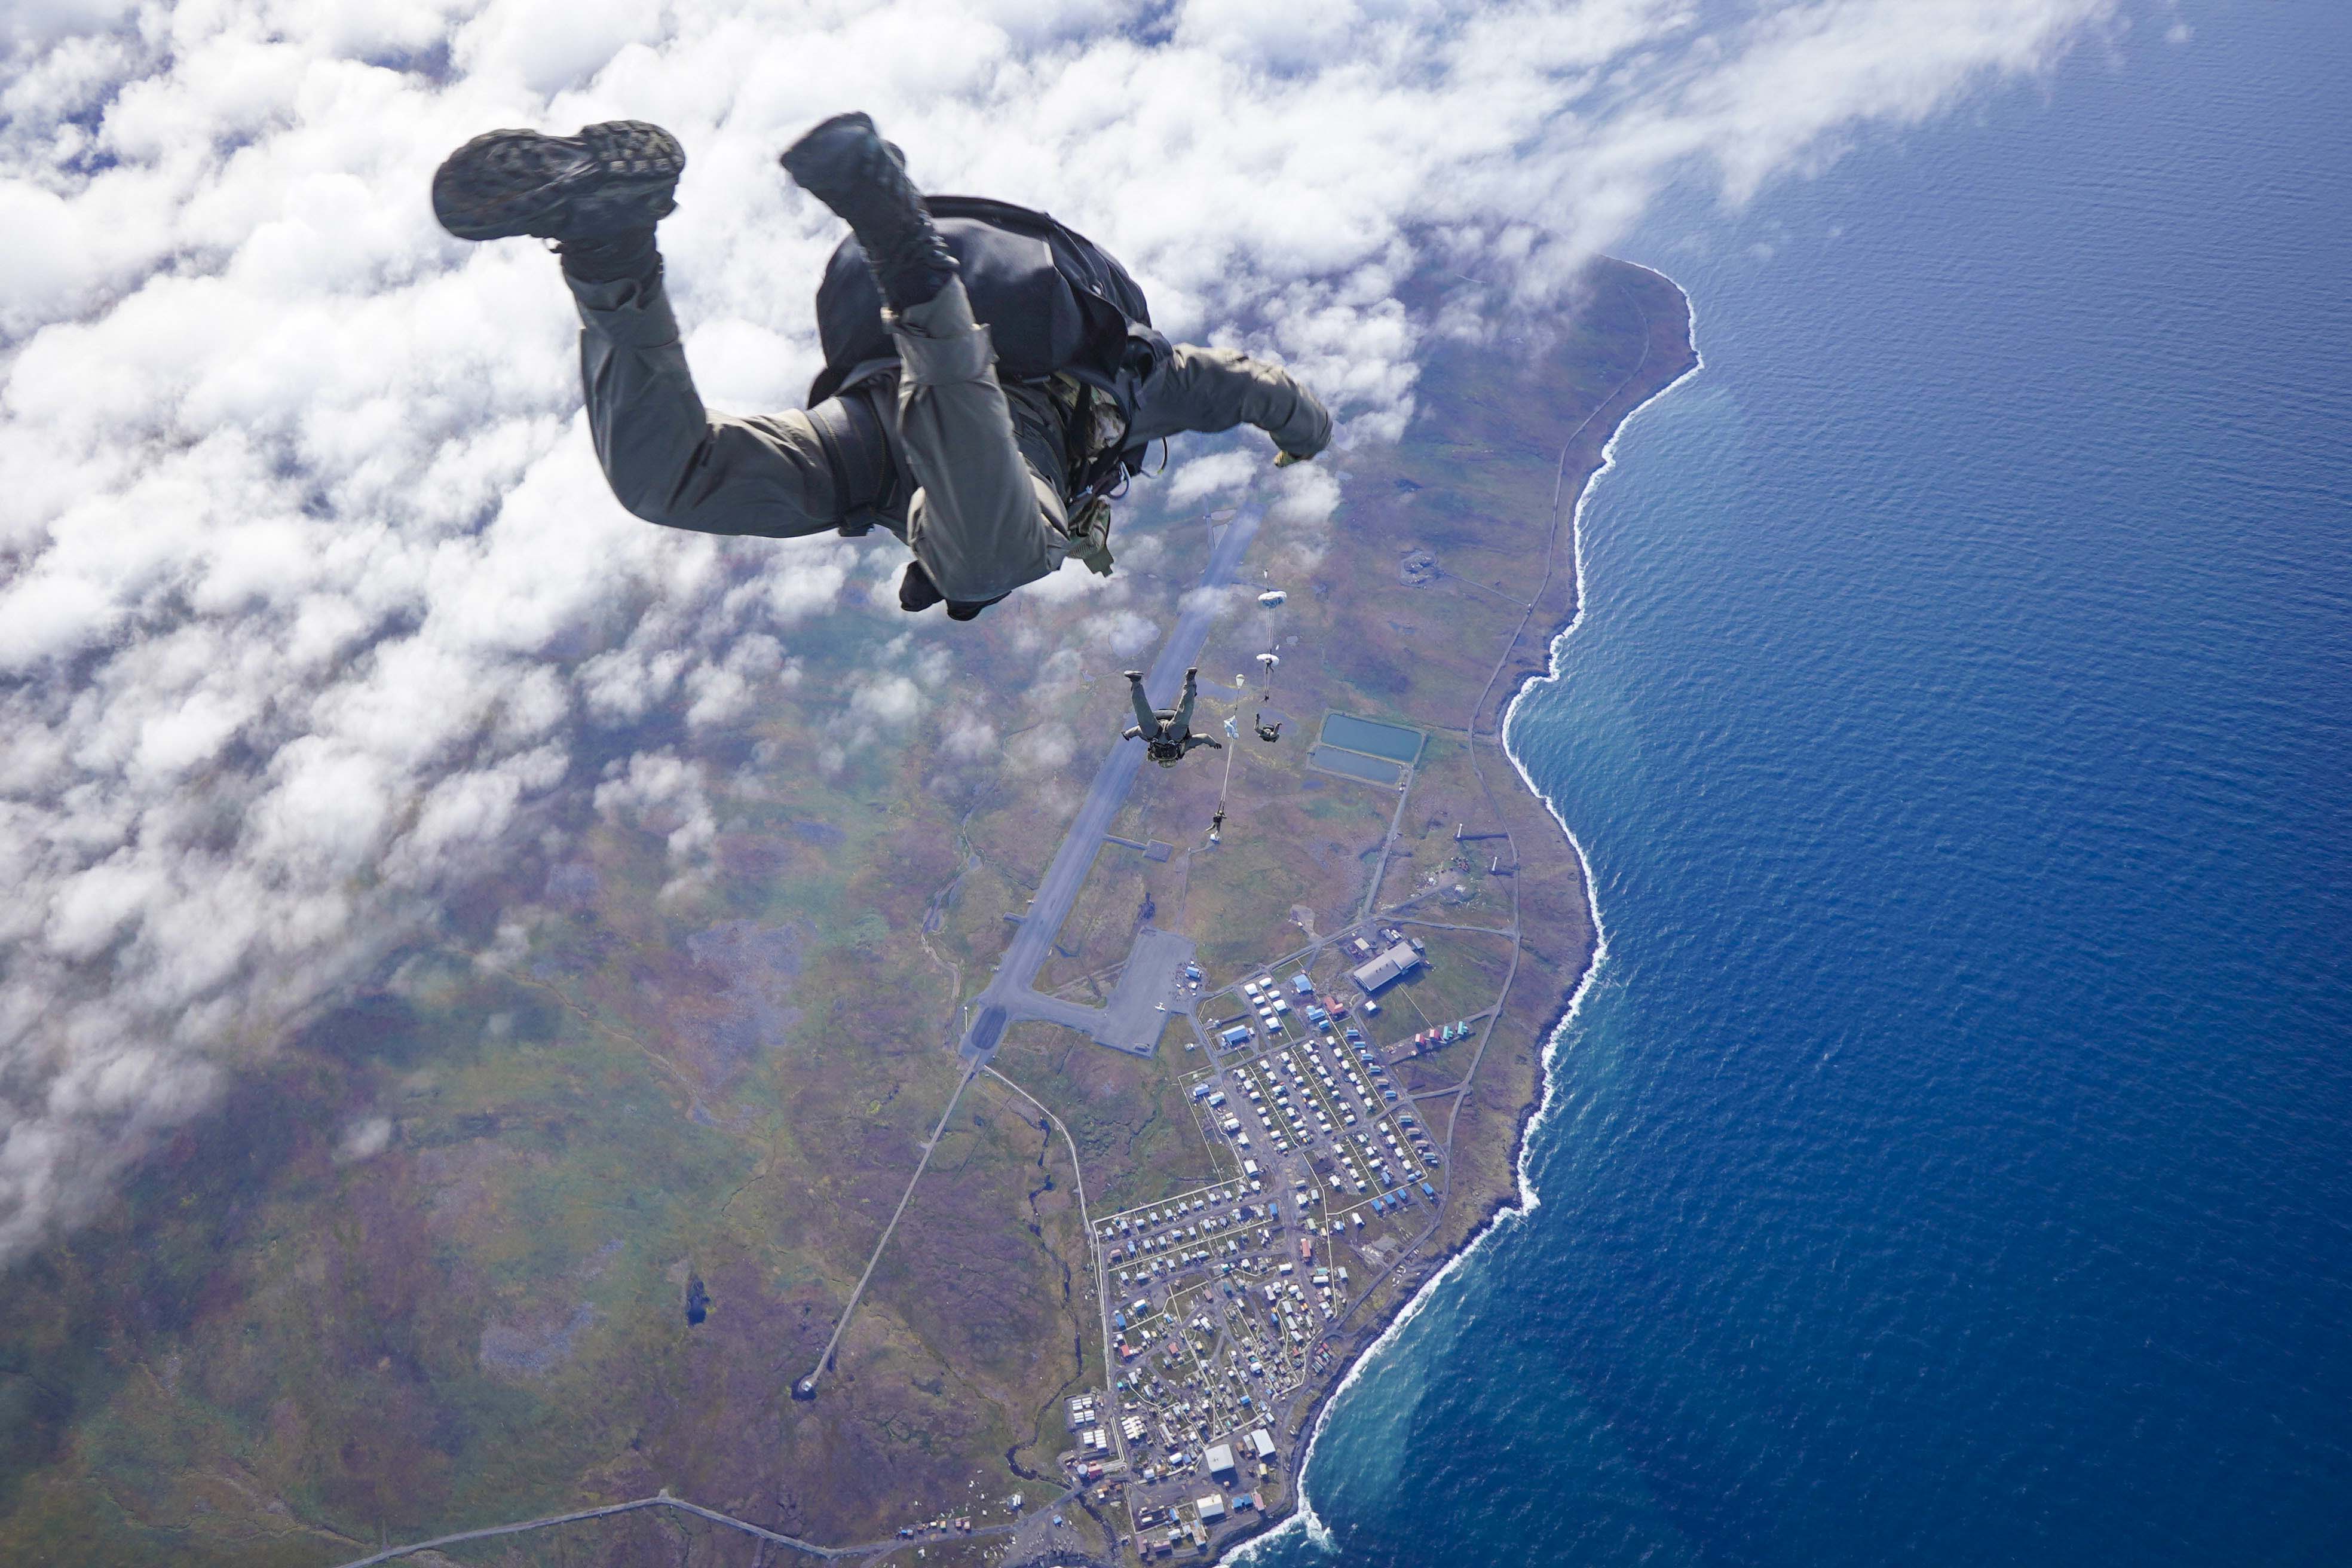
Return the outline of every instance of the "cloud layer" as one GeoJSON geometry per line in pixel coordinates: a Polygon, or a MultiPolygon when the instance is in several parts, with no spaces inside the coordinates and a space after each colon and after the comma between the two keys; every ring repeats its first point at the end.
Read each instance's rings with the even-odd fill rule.
{"type": "MultiPolygon", "coordinates": [[[[202,1111],[234,1065],[268,1048],[294,1015],[365,968],[555,805],[657,830],[688,879],[714,833],[701,764],[671,750],[629,751],[628,729],[659,709],[699,733],[737,722],[798,671],[792,629],[820,615],[874,613],[875,554],[831,539],[778,549],[663,532],[627,519],[604,490],[578,416],[570,304],[550,260],[527,242],[468,248],[435,227],[424,195],[445,152],[486,127],[651,117],[677,131],[692,157],[665,240],[693,362],[714,406],[789,406],[817,363],[805,287],[838,229],[778,177],[772,155],[799,128],[844,107],[872,110],[930,188],[978,190],[1050,208],[1122,254],[1173,331],[1281,353],[1342,409],[1346,441],[1391,437],[1412,415],[1417,323],[1394,300],[1397,281],[1430,260],[1475,249],[1532,296],[1553,289],[1677,182],[1710,184],[1732,202],[1825,163],[1866,128],[1919,122],[1982,84],[2036,70],[2111,22],[2112,0],[1826,0],[1766,8],[1655,0],[1481,7],[1405,0],[1285,8],[1253,0],[670,4],[648,0],[16,0],[0,32],[0,1264],[85,1212],[155,1133],[202,1111]]],[[[922,697],[952,678],[937,648],[902,647],[843,699],[861,727],[940,722],[922,697]]],[[[1088,635],[1141,647],[1150,625],[1114,596],[1088,635]]],[[[1191,501],[1241,477],[1213,454],[1168,483],[1191,501]]],[[[1041,731],[1003,766],[1042,767],[1069,737],[1041,731]]],[[[991,756],[995,738],[954,721],[949,753],[991,756]]]]}

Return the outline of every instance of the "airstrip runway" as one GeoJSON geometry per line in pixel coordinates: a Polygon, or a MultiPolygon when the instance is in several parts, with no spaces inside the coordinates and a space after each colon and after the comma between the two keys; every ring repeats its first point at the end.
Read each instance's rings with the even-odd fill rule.
{"type": "MultiPolygon", "coordinates": [[[[987,988],[975,1000],[974,1016],[959,1049],[975,1071],[992,1059],[1007,1024],[1025,1018],[1049,1019],[1082,1030],[1102,1044],[1148,1056],[1159,1032],[1159,1012],[1139,1013],[1172,993],[1172,977],[1191,951],[1188,942],[1171,963],[1171,933],[1147,931],[1139,937],[1108,1008],[1092,1008],[1036,994],[1032,985],[1056,933],[1061,930],[1145,756],[1142,741],[1120,739],[1108,752],[987,988]],[[1162,981],[1143,994],[1149,969],[1160,968],[1162,981]]],[[[1216,590],[1228,585],[1264,518],[1262,507],[1243,508],[1215,536],[1208,563],[1146,677],[1146,693],[1154,706],[1173,705],[1186,668],[1197,665],[1216,605],[1216,590]]]]}

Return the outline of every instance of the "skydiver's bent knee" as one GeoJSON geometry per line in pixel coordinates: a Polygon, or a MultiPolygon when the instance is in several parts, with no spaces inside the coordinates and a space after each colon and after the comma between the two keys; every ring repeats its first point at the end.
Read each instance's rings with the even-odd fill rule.
{"type": "Polygon", "coordinates": [[[909,508],[908,541],[940,593],[950,601],[989,602],[1057,571],[1068,553],[1065,505],[1054,489],[1024,468],[1006,484],[991,491],[967,485],[940,495],[918,490],[909,508]]]}
{"type": "Polygon", "coordinates": [[[650,278],[596,282],[571,279],[582,322],[581,347],[583,384],[593,442],[614,497],[634,516],[662,526],[718,534],[794,537],[834,528],[845,520],[845,497],[817,432],[803,411],[750,417],[708,413],[694,384],[659,273],[650,278]]]}

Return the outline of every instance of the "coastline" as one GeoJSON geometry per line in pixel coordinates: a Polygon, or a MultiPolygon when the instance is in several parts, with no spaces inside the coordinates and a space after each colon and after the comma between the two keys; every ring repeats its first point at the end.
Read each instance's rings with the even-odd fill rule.
{"type": "MultiPolygon", "coordinates": [[[[1307,1489],[1306,1477],[1331,1410],[1381,1354],[1427,1308],[1438,1290],[1502,1226],[1534,1214],[1542,1201],[1528,1164],[1533,1135],[1556,1110],[1553,1058],[1608,955],[1608,940],[1589,856],[1551,795],[1538,785],[1509,740],[1518,702],[1538,683],[1559,679],[1559,647],[1581,625],[1585,616],[1584,511],[1599,479],[1614,468],[1617,440],[1633,418],[1706,367],[1697,342],[1695,304],[1675,281],[1654,268],[1608,257],[1607,261],[1645,273],[1670,287],[1682,304],[1685,361],[1655,385],[1643,387],[1601,436],[1597,459],[1578,479],[1567,521],[1570,536],[1569,616],[1544,638],[1544,658],[1513,671],[1490,737],[1517,773],[1522,786],[1565,837],[1577,864],[1584,910],[1592,934],[1572,981],[1537,1032],[1541,1044],[1534,1063],[1534,1093],[1522,1104],[1507,1151],[1515,1179],[1511,1190],[1496,1194],[1349,1363],[1337,1381],[1314,1401],[1298,1426],[1307,1433],[1291,1474],[1291,1502],[1219,1550],[1215,1563],[1253,1563],[1260,1549],[1284,1535],[1301,1531],[1318,1547],[1329,1550],[1333,1541],[1307,1489]]],[[[1557,524],[1570,454],[1591,423],[1633,383],[1631,375],[1562,445],[1551,506],[1557,524]]],[[[1497,667],[1498,678],[1528,634],[1523,630],[1506,648],[1497,667]]]]}

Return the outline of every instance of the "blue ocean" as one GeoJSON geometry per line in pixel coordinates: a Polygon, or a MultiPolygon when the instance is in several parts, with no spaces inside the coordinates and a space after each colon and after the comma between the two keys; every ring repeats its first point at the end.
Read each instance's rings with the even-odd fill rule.
{"type": "Polygon", "coordinates": [[[1554,1052],[1554,1100],[1527,1156],[1538,1203],[1452,1271],[1332,1408],[1305,1476],[1320,1533],[1286,1532],[1255,1550],[1255,1564],[2334,1564],[2352,1563],[2352,6],[2312,1],[2150,15],[2032,84],[1988,89],[1958,116],[1867,140],[1824,174],[1732,215],[1693,196],[1625,248],[1682,281],[1695,300],[1705,368],[1633,420],[1583,513],[1586,613],[1515,716],[1514,745],[1594,866],[1607,956],[1554,1052]]]}

